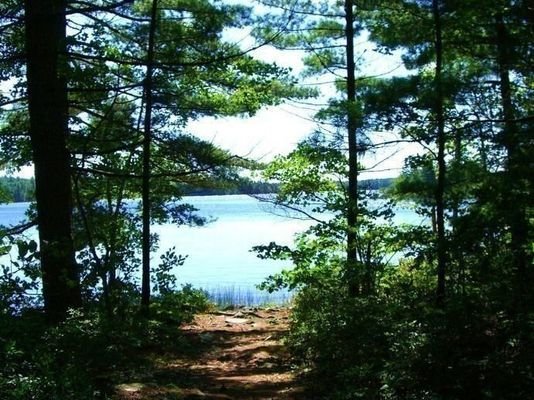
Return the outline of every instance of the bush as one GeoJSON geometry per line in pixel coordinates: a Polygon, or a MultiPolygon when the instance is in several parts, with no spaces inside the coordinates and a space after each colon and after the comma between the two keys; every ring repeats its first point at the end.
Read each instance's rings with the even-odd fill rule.
{"type": "Polygon", "coordinates": [[[207,311],[211,306],[207,293],[200,289],[196,289],[189,285],[184,285],[180,291],[163,293],[153,299],[151,307],[151,313],[152,317],[159,321],[167,323],[171,323],[175,325],[184,322],[190,322],[196,313],[207,311]]]}
{"type": "Polygon", "coordinates": [[[338,399],[377,398],[383,385],[382,379],[383,361],[389,357],[387,316],[383,314],[384,308],[378,298],[349,298],[346,293],[335,290],[327,291],[308,288],[301,291],[297,297],[293,311],[291,331],[289,338],[289,345],[293,353],[300,362],[311,371],[310,381],[312,391],[321,398],[338,399]]]}
{"type": "Polygon", "coordinates": [[[482,399],[525,399],[534,391],[533,352],[532,348],[534,319],[532,312],[523,315],[518,319],[504,308],[496,308],[496,304],[484,302],[480,294],[450,296],[445,306],[439,307],[429,301],[433,294],[433,284],[426,284],[428,273],[423,270],[410,271],[400,267],[390,271],[381,281],[380,290],[373,296],[350,297],[340,285],[320,288],[306,287],[297,295],[292,320],[292,327],[288,342],[296,361],[307,371],[314,398],[338,400],[367,399],[459,400],[482,399]]]}
{"type": "Polygon", "coordinates": [[[144,349],[158,347],[167,349],[180,343],[179,323],[191,320],[195,313],[206,309],[209,305],[205,292],[184,285],[181,291],[166,293],[154,299],[149,320],[143,318],[138,314],[137,297],[124,297],[123,302],[128,298],[136,303],[129,306],[121,306],[122,314],[111,314],[97,307],[87,310],[72,311],[66,321],[57,326],[48,326],[41,312],[30,310],[22,311],[17,315],[4,313],[0,315],[0,399],[5,400],[20,400],[25,399],[40,400],[51,399],[58,400],[106,398],[112,391],[115,382],[121,378],[121,371],[136,371],[148,362],[143,359],[144,349]]]}

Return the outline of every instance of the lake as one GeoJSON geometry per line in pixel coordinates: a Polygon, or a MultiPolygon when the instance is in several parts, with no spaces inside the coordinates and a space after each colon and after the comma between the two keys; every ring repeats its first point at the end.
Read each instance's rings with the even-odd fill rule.
{"type": "MultiPolygon", "coordinates": [[[[260,259],[250,250],[254,246],[275,241],[280,244],[291,245],[295,234],[307,228],[311,222],[282,215],[280,211],[276,212],[271,205],[259,201],[247,195],[226,195],[222,196],[195,196],[185,197],[184,201],[197,207],[201,215],[214,219],[211,223],[201,227],[175,226],[170,224],[154,225],[152,230],[160,236],[159,250],[154,253],[152,258],[155,265],[164,251],[174,246],[178,254],[189,255],[185,263],[174,271],[180,284],[190,283],[195,287],[205,288],[217,300],[221,303],[224,297],[230,297],[238,303],[253,304],[260,302],[279,302],[288,299],[288,293],[268,295],[257,291],[254,287],[269,275],[291,266],[289,261],[265,260],[260,259]]],[[[0,206],[0,225],[11,225],[21,221],[29,203],[13,203],[0,206]]],[[[422,219],[411,210],[399,209],[396,218],[398,222],[411,222],[416,223],[422,219]]]]}

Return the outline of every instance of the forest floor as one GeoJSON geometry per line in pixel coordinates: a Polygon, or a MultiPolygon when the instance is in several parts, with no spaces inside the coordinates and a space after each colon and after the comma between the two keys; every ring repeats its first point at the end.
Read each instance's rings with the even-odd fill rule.
{"type": "Polygon", "coordinates": [[[228,311],[220,311],[197,315],[192,322],[180,327],[187,347],[192,350],[184,355],[179,352],[154,355],[150,368],[145,371],[145,376],[137,374],[135,382],[117,385],[115,399],[120,400],[145,399],[149,400],[162,399],[279,399],[286,400],[302,398],[302,388],[298,385],[295,374],[292,370],[288,353],[283,344],[282,338],[288,328],[288,309],[282,308],[265,309],[244,309],[228,311]]]}

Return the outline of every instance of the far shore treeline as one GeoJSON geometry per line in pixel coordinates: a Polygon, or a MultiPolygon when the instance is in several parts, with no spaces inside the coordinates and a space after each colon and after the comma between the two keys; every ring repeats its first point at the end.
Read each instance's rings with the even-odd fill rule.
{"type": "MultiPolygon", "coordinates": [[[[236,194],[254,194],[277,193],[279,185],[275,183],[262,182],[244,178],[235,185],[227,187],[207,187],[205,188],[184,186],[180,188],[180,193],[185,196],[233,195],[236,194]]],[[[2,203],[30,202],[35,200],[34,192],[35,184],[34,178],[4,177],[0,177],[0,199],[2,203]]],[[[363,189],[372,190],[378,190],[388,188],[393,182],[395,178],[384,178],[380,179],[373,179],[363,180],[361,183],[363,189]]]]}
{"type": "Polygon", "coordinates": [[[0,199],[1,203],[24,202],[34,201],[35,197],[34,193],[35,187],[35,182],[33,178],[5,177],[0,177],[0,199]]]}

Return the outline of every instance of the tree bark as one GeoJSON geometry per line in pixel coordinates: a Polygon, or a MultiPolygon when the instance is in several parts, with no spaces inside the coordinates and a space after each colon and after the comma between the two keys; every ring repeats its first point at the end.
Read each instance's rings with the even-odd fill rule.
{"type": "Polygon", "coordinates": [[[25,40],[27,59],[27,84],[30,126],[29,130],[35,170],[37,213],[40,247],[40,253],[45,311],[50,320],[56,322],[64,319],[69,308],[81,306],[81,298],[78,269],[75,260],[75,255],[71,229],[72,221],[72,195],[70,161],[70,155],[67,148],[68,126],[68,108],[66,78],[66,63],[64,59],[66,40],[66,0],[26,0],[24,4],[25,8],[25,40]]]}
{"type": "Polygon", "coordinates": [[[432,7],[434,22],[434,29],[435,35],[434,42],[435,58],[436,64],[435,69],[434,84],[436,92],[435,94],[434,113],[436,121],[436,139],[438,148],[437,159],[438,168],[437,175],[437,182],[435,194],[436,210],[437,240],[436,244],[437,254],[437,281],[436,299],[438,304],[443,304],[445,299],[446,285],[446,248],[445,225],[445,204],[444,200],[446,168],[445,155],[445,147],[446,141],[443,90],[442,79],[443,57],[442,29],[441,20],[440,0],[433,0],[432,7]]]}
{"type": "Polygon", "coordinates": [[[512,97],[512,91],[510,79],[510,61],[512,56],[509,51],[509,45],[508,34],[503,15],[499,13],[496,17],[497,51],[498,70],[500,83],[501,105],[504,119],[503,142],[506,153],[506,180],[508,187],[503,194],[504,206],[507,222],[510,228],[513,263],[516,270],[518,290],[518,306],[521,307],[528,287],[528,256],[526,250],[528,246],[528,223],[525,209],[527,200],[523,194],[526,190],[522,184],[521,150],[518,130],[515,121],[515,115],[512,97]]]}
{"type": "Polygon", "coordinates": [[[155,37],[157,21],[157,0],[153,0],[152,5],[147,52],[146,67],[146,74],[144,84],[144,98],[145,106],[143,148],[143,167],[142,190],[142,281],[141,304],[141,310],[143,314],[148,315],[149,309],[151,292],[150,281],[150,238],[151,232],[150,228],[151,214],[150,180],[151,174],[152,115],[153,101],[153,83],[154,57],[155,37]]]}
{"type": "Polygon", "coordinates": [[[347,216],[347,268],[349,280],[349,291],[351,295],[357,295],[359,291],[358,267],[357,248],[357,226],[358,204],[358,176],[357,141],[356,132],[358,122],[356,112],[356,89],[355,72],[354,49],[354,22],[353,1],[345,0],[345,28],[346,50],[347,82],[347,130],[348,152],[348,193],[347,216]]]}

